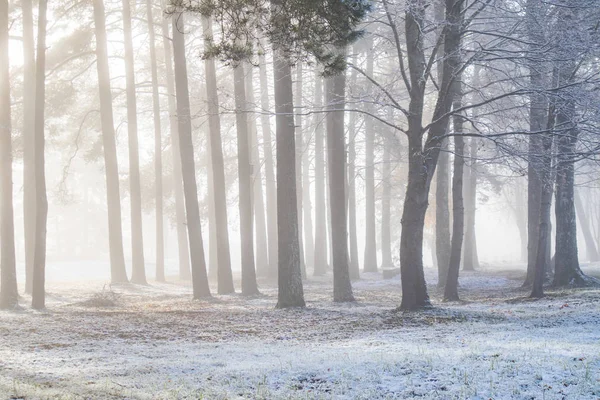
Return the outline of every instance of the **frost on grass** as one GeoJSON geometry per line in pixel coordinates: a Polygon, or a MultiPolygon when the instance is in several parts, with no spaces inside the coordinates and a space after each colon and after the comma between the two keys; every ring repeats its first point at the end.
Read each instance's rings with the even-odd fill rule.
{"type": "MultiPolygon", "coordinates": [[[[513,301],[527,294],[519,289],[520,281],[489,272],[469,273],[461,278],[461,294],[467,303],[441,303],[441,294],[431,289],[435,308],[419,313],[394,312],[400,300],[399,280],[384,281],[372,274],[355,285],[357,304],[334,304],[331,300],[331,285],[325,277],[307,283],[307,310],[275,310],[276,290],[263,282],[262,297],[246,299],[238,295],[219,296],[212,300],[192,301],[188,286],[173,284],[155,284],[148,286],[120,285],[100,292],[101,284],[66,284],[51,286],[47,312],[28,310],[0,313],[0,396],[33,399],[61,398],[144,399],[393,399],[593,399],[600,397],[600,292],[596,289],[551,291],[548,298],[537,301],[513,301]],[[88,302],[98,296],[116,299],[110,307],[88,302]]],[[[434,271],[428,271],[429,288],[434,288],[434,271]]]]}

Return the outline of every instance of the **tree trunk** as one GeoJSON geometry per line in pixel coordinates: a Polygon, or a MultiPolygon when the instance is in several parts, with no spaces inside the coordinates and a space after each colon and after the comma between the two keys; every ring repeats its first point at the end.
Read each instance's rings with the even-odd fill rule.
{"type": "Polygon", "coordinates": [[[191,121],[188,86],[187,70],[185,54],[185,43],[183,35],[184,23],[184,14],[174,14],[172,21],[173,29],[173,44],[178,124],[179,140],[186,211],[189,242],[191,253],[191,265],[193,292],[194,299],[211,296],[206,269],[197,195],[197,186],[195,174],[194,150],[191,132],[191,121]]]}
{"type": "Polygon", "coordinates": [[[164,253],[164,227],[163,204],[163,187],[162,164],[162,132],[160,113],[160,107],[155,41],[154,20],[151,0],[146,1],[149,38],[149,45],[151,65],[152,94],[153,106],[153,118],[155,145],[154,154],[155,184],[155,193],[156,231],[156,280],[160,282],[165,282],[164,253]]]}
{"type": "Polygon", "coordinates": [[[600,256],[591,230],[589,218],[586,218],[585,209],[582,201],[578,191],[575,194],[575,200],[576,212],[583,234],[586,246],[586,251],[589,262],[596,262],[600,260],[600,256]]]}
{"type": "Polygon", "coordinates": [[[436,249],[436,255],[438,270],[438,287],[446,287],[446,278],[448,274],[448,269],[451,250],[449,202],[449,155],[447,151],[447,140],[445,140],[439,156],[436,174],[436,221],[435,225],[436,249]]]}
{"type": "MultiPolygon", "coordinates": [[[[374,121],[372,117],[365,115],[365,230],[365,248],[363,268],[363,272],[377,272],[377,256],[376,233],[375,201],[374,156],[374,121]]],[[[366,72],[367,76],[373,76],[374,65],[373,44],[372,39],[369,44],[369,49],[367,53],[367,61],[366,72]]],[[[366,103],[365,106],[367,113],[373,113],[374,111],[372,104],[366,103]]]]}
{"type": "Polygon", "coordinates": [[[40,0],[38,15],[38,31],[36,69],[36,76],[35,135],[35,151],[34,155],[36,204],[36,228],[32,288],[32,309],[45,309],[45,281],[46,247],[48,205],[46,189],[45,166],[45,76],[46,36],[47,18],[47,0],[40,0]]]}
{"type": "Polygon", "coordinates": [[[303,198],[302,175],[302,159],[304,150],[303,135],[303,115],[302,117],[303,107],[302,97],[303,91],[303,72],[302,63],[298,62],[296,66],[296,80],[294,97],[295,119],[295,136],[296,156],[295,160],[296,166],[296,181],[298,220],[299,238],[300,262],[303,280],[306,276],[306,266],[304,250],[303,231],[303,198]]]}
{"type": "MultiPolygon", "coordinates": [[[[214,176],[211,152],[207,151],[207,155],[206,159],[207,163],[207,201],[209,232],[209,245],[208,268],[208,275],[211,280],[218,280],[218,268],[219,264],[218,259],[218,249],[217,245],[218,241],[216,215],[216,209],[214,191],[214,176]]],[[[210,134],[207,134],[207,149],[211,149],[212,146],[210,134]]]]}
{"type": "Polygon", "coordinates": [[[183,280],[188,280],[191,278],[190,265],[190,253],[188,243],[183,187],[181,160],[179,149],[179,138],[176,103],[175,93],[171,44],[169,36],[168,18],[163,18],[162,24],[163,44],[165,57],[167,88],[169,103],[170,126],[172,155],[173,159],[173,176],[175,199],[178,246],[179,266],[179,277],[183,280]]]}
{"type": "Polygon", "coordinates": [[[141,190],[139,160],[139,149],[137,115],[137,110],[135,72],[133,46],[130,0],[122,0],[123,11],[124,47],[125,72],[126,78],[127,113],[129,155],[129,175],[131,210],[132,260],[132,273],[131,282],[138,284],[147,284],[145,272],[145,265],[143,247],[143,235],[141,201],[141,190]]]}
{"type": "Polygon", "coordinates": [[[250,150],[247,115],[246,92],[243,65],[234,66],[234,91],[236,114],[238,165],[239,199],[241,252],[242,284],[242,294],[247,296],[258,294],[254,260],[254,236],[252,206],[253,189],[252,182],[251,173],[250,150]]]}
{"type": "MultiPolygon", "coordinates": [[[[325,175],[324,152],[324,139],[323,118],[322,114],[316,113],[315,116],[315,215],[315,235],[314,258],[314,267],[313,271],[314,275],[323,275],[327,272],[328,254],[327,215],[327,207],[325,199],[325,175]]],[[[315,82],[314,105],[315,110],[321,111],[323,106],[323,79],[319,70],[315,69],[315,82]]]]}
{"type": "MultiPolygon", "coordinates": [[[[463,179],[464,165],[464,156],[463,117],[459,114],[453,115],[454,141],[454,152],[452,188],[453,216],[451,245],[449,263],[447,270],[447,275],[444,292],[444,301],[459,301],[458,288],[458,284],[464,229],[463,179]]],[[[459,81],[456,81],[456,96],[453,106],[455,110],[460,109],[462,105],[462,96],[459,81]]]]}
{"type": "Polygon", "coordinates": [[[310,173],[310,153],[311,135],[307,134],[304,143],[302,154],[302,194],[304,237],[304,248],[306,269],[315,267],[311,264],[314,262],[314,249],[313,228],[312,215],[311,192],[310,188],[311,184],[310,173]]]}
{"type": "MultiPolygon", "coordinates": [[[[217,237],[218,283],[218,294],[225,294],[233,293],[234,289],[231,265],[228,229],[227,202],[226,196],[224,164],[223,158],[218,94],[215,61],[208,57],[205,61],[205,67],[209,123],[213,177],[217,237]]],[[[204,33],[205,47],[209,41],[212,36],[212,24],[210,19],[202,16],[202,24],[204,33]]]]}
{"type": "MultiPolygon", "coordinates": [[[[381,219],[381,246],[382,260],[381,269],[394,269],[392,257],[391,240],[391,192],[392,188],[391,181],[391,151],[393,130],[388,128],[384,128],[383,136],[384,136],[382,176],[381,219]]],[[[393,109],[391,108],[387,119],[391,122],[393,121],[393,109]]]]}
{"type": "MultiPolygon", "coordinates": [[[[25,293],[32,293],[33,262],[35,247],[35,211],[36,203],[35,183],[34,130],[34,117],[23,117],[23,194],[25,266],[26,275],[25,284],[25,293]]],[[[32,4],[32,0],[21,1],[23,17],[23,49],[24,65],[23,88],[23,116],[33,116],[35,112],[35,48],[32,4]]]]}
{"type": "Polygon", "coordinates": [[[278,236],[278,299],[277,308],[298,307],[305,307],[302,279],[302,272],[300,261],[298,218],[295,163],[296,149],[294,131],[294,116],[292,83],[290,62],[280,49],[274,49],[274,69],[277,155],[277,204],[278,236]]]}
{"type": "MultiPolygon", "coordinates": [[[[348,204],[349,254],[350,258],[349,262],[350,274],[351,279],[356,280],[360,278],[360,269],[358,255],[357,230],[356,211],[356,145],[355,141],[357,133],[357,113],[352,111],[349,115],[349,122],[348,126],[349,130],[348,159],[348,171],[347,175],[348,185],[348,204]]],[[[349,86],[351,89],[356,87],[357,77],[356,69],[351,69],[349,86]]]]}
{"type": "Polygon", "coordinates": [[[267,70],[265,57],[263,53],[259,56],[260,74],[261,98],[261,106],[262,110],[261,117],[261,124],[263,140],[264,166],[265,170],[266,190],[267,231],[268,235],[269,263],[269,274],[272,278],[277,276],[278,257],[277,218],[277,192],[274,168],[273,165],[273,157],[270,118],[269,114],[270,110],[267,70]]]}
{"type": "Polygon", "coordinates": [[[328,111],[326,118],[327,132],[328,159],[330,176],[329,185],[332,228],[332,238],[334,302],[343,302],[354,301],[351,284],[348,257],[348,245],[346,207],[340,205],[346,203],[345,188],[346,150],[345,141],[344,109],[345,105],[345,87],[346,81],[345,74],[340,74],[326,79],[326,103],[328,111]]]}
{"type": "Polygon", "coordinates": [[[103,0],[93,0],[96,42],[97,64],[102,132],[106,177],[108,219],[111,272],[111,282],[120,283],[128,281],[125,266],[121,223],[122,219],[121,214],[118,166],[116,147],[109,72],[106,31],[105,12],[103,0]]]}
{"type": "Polygon", "coordinates": [[[18,293],[16,272],[13,202],[12,165],[11,109],[9,63],[9,9],[7,0],[0,0],[0,238],[0,308],[5,309],[14,308],[18,303],[18,293]]]}
{"type": "Polygon", "coordinates": [[[248,127],[250,136],[251,156],[251,164],[253,191],[253,208],[256,227],[255,231],[256,235],[256,274],[263,276],[268,276],[269,270],[267,231],[265,216],[265,206],[264,202],[262,176],[257,133],[255,96],[254,95],[253,66],[249,63],[245,63],[245,74],[247,106],[249,114],[248,127]]]}

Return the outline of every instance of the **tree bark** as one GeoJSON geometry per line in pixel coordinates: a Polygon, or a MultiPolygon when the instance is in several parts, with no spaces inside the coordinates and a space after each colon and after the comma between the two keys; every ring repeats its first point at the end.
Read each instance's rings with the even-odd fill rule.
{"type": "Polygon", "coordinates": [[[186,211],[189,242],[191,253],[191,264],[193,295],[194,299],[205,297],[210,297],[210,290],[207,276],[197,194],[197,186],[195,174],[194,150],[191,132],[191,121],[185,48],[185,43],[183,35],[184,23],[184,14],[174,14],[172,21],[173,29],[173,45],[175,72],[175,76],[179,140],[186,211]]]}
{"type": "MultiPolygon", "coordinates": [[[[365,248],[363,268],[363,272],[377,272],[377,256],[376,233],[375,200],[374,155],[374,119],[365,114],[365,230],[365,248]]],[[[374,68],[373,41],[371,39],[368,45],[366,75],[372,77],[374,68]]],[[[365,106],[367,113],[374,113],[373,104],[366,103],[365,106]]]]}
{"type": "Polygon", "coordinates": [[[300,259],[297,198],[296,187],[296,164],[295,160],[296,150],[294,131],[294,112],[291,70],[289,60],[285,58],[282,50],[275,48],[274,53],[274,70],[277,156],[277,204],[278,236],[278,299],[277,308],[298,307],[305,307],[300,259]]]}
{"type": "Polygon", "coordinates": [[[256,106],[254,92],[254,79],[253,68],[251,64],[246,63],[244,64],[246,88],[247,108],[249,114],[248,125],[250,138],[251,154],[251,163],[253,194],[253,211],[255,223],[256,245],[256,274],[262,276],[268,276],[269,272],[267,229],[265,215],[265,206],[263,194],[263,186],[261,162],[259,152],[256,118],[256,106]]]}
{"type": "Polygon", "coordinates": [[[163,17],[162,26],[163,44],[165,56],[166,74],[167,88],[169,103],[169,117],[171,140],[171,146],[173,161],[173,176],[175,200],[179,264],[179,277],[183,280],[188,280],[191,278],[190,265],[190,253],[188,243],[185,209],[183,190],[183,183],[181,161],[179,150],[179,138],[174,81],[172,51],[169,35],[168,19],[163,17]]]}
{"type": "Polygon", "coordinates": [[[158,85],[157,63],[156,56],[154,23],[153,12],[152,8],[153,4],[151,0],[147,0],[146,3],[148,28],[149,34],[149,47],[151,66],[152,96],[153,104],[153,118],[155,145],[154,154],[155,184],[155,201],[156,223],[156,280],[160,282],[165,282],[164,251],[164,226],[163,203],[163,186],[162,163],[162,132],[160,113],[160,103],[158,85]]]}
{"type": "MultiPolygon", "coordinates": [[[[391,151],[393,130],[388,128],[384,128],[383,136],[384,136],[382,175],[381,220],[381,246],[382,260],[381,269],[394,269],[392,257],[391,240],[391,193],[392,189],[391,178],[391,151]]],[[[391,107],[387,120],[393,121],[393,110],[391,107]]]]}
{"type": "MultiPolygon", "coordinates": [[[[350,278],[354,280],[360,279],[360,270],[358,254],[357,231],[356,208],[356,143],[355,141],[357,133],[357,113],[352,111],[349,115],[349,122],[348,167],[347,179],[348,183],[348,221],[349,236],[350,278]]],[[[356,69],[352,68],[350,75],[350,79],[349,86],[352,90],[356,85],[357,79],[357,74],[356,69]]]]}
{"type": "Polygon", "coordinates": [[[132,273],[131,282],[138,284],[147,284],[145,270],[145,266],[143,246],[143,235],[141,201],[141,189],[139,159],[139,150],[135,72],[133,46],[130,0],[122,0],[123,12],[124,46],[125,50],[124,54],[126,82],[127,112],[129,154],[129,175],[131,210],[132,260],[132,273]]]}
{"type": "Polygon", "coordinates": [[[344,109],[345,105],[345,87],[346,81],[345,74],[340,74],[326,79],[326,101],[328,112],[326,117],[327,133],[328,158],[330,178],[329,185],[332,228],[332,238],[334,302],[343,302],[354,301],[351,284],[348,257],[348,244],[346,206],[339,206],[346,203],[345,188],[346,150],[345,143],[344,109]]]}
{"type": "Polygon", "coordinates": [[[302,172],[302,159],[304,150],[303,133],[303,115],[302,117],[303,107],[302,97],[303,91],[303,72],[302,63],[298,62],[296,66],[296,78],[294,99],[295,117],[295,133],[296,159],[295,157],[296,169],[297,207],[298,211],[299,246],[300,252],[300,262],[303,280],[306,278],[306,269],[307,267],[305,259],[303,233],[303,199],[302,172]]]}
{"type": "Polygon", "coordinates": [[[310,169],[310,154],[311,136],[307,134],[304,142],[302,154],[302,195],[303,215],[304,237],[304,243],[305,261],[306,269],[311,268],[314,270],[313,264],[315,255],[314,254],[313,224],[312,219],[311,189],[310,169]]]}
{"type": "MultiPolygon", "coordinates": [[[[449,262],[444,292],[444,301],[459,301],[458,288],[458,282],[464,231],[464,214],[463,191],[464,153],[463,122],[463,117],[459,114],[453,115],[454,141],[454,152],[452,188],[453,216],[451,246],[449,262]]],[[[457,86],[453,108],[456,110],[461,108],[462,104],[462,96],[460,87],[460,83],[456,80],[455,85],[457,86]]],[[[459,76],[454,79],[460,79],[459,76]]]]}
{"type": "Polygon", "coordinates": [[[14,229],[12,169],[11,107],[9,64],[9,9],[8,0],[0,0],[0,238],[0,308],[5,309],[14,308],[18,303],[18,290],[17,286],[14,229]]]}
{"type": "MultiPolygon", "coordinates": [[[[23,117],[23,192],[25,269],[26,274],[25,283],[25,293],[32,293],[33,263],[35,248],[35,209],[36,205],[35,180],[35,165],[34,148],[35,144],[34,117],[23,117]]],[[[23,17],[23,51],[24,63],[23,86],[23,116],[33,116],[35,112],[35,48],[32,4],[32,0],[23,0],[21,4],[23,17]]]]}
{"type": "Polygon", "coordinates": [[[118,167],[113,116],[108,59],[105,14],[103,0],[93,0],[96,42],[97,64],[102,130],[102,136],[106,176],[109,239],[111,270],[111,282],[116,283],[128,282],[125,266],[121,222],[121,212],[118,167]]]}
{"type": "Polygon", "coordinates": [[[266,186],[266,203],[267,225],[269,260],[269,276],[273,277],[277,276],[278,257],[277,220],[277,192],[274,168],[273,165],[273,158],[270,117],[268,113],[270,110],[267,69],[265,56],[262,53],[259,57],[259,73],[261,92],[261,106],[262,110],[261,117],[261,124],[263,144],[264,162],[266,186]]]}
{"type": "MultiPolygon", "coordinates": [[[[314,258],[314,267],[313,272],[315,276],[324,275],[327,270],[328,256],[327,207],[325,199],[325,175],[324,152],[324,138],[323,119],[322,114],[316,113],[315,116],[315,198],[315,235],[314,258]]],[[[315,69],[315,82],[314,105],[315,110],[321,111],[323,106],[323,79],[319,70],[315,69]]]]}
{"type": "MultiPolygon", "coordinates": [[[[215,61],[208,57],[205,61],[205,67],[210,136],[214,191],[217,236],[218,284],[218,294],[225,294],[234,293],[234,287],[231,266],[228,226],[227,206],[224,165],[222,147],[220,118],[215,61]]],[[[202,16],[202,23],[204,34],[205,46],[212,35],[212,23],[208,17],[202,16]]]]}
{"type": "Polygon", "coordinates": [[[45,130],[44,126],[45,120],[45,70],[47,15],[47,0],[39,0],[38,29],[36,69],[36,77],[35,134],[34,153],[36,205],[36,214],[35,247],[33,265],[32,296],[32,309],[45,309],[45,274],[47,225],[48,205],[46,189],[45,166],[45,130]]]}
{"type": "Polygon", "coordinates": [[[242,295],[255,295],[259,293],[256,280],[256,276],[254,260],[254,236],[252,206],[253,188],[251,174],[250,150],[247,114],[246,90],[243,65],[234,66],[234,91],[236,114],[238,165],[239,199],[240,225],[241,253],[242,283],[242,295]]]}

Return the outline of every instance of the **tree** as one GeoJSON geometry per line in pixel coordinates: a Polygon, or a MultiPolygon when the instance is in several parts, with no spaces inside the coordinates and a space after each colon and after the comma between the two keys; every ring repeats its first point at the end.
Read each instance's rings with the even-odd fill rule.
{"type": "Polygon", "coordinates": [[[11,119],[10,81],[9,70],[9,15],[8,0],[0,0],[0,186],[0,235],[1,239],[0,244],[0,309],[14,308],[18,302],[18,292],[16,274],[14,227],[12,173],[12,152],[11,119]]]}
{"type": "Polygon", "coordinates": [[[247,296],[259,294],[256,279],[254,252],[254,241],[252,204],[253,190],[251,175],[251,162],[247,114],[246,88],[243,64],[238,64],[233,67],[234,77],[234,91],[236,114],[237,144],[238,156],[239,207],[240,217],[241,252],[242,274],[242,294],[247,296]]]}
{"type": "Polygon", "coordinates": [[[102,139],[104,154],[107,196],[111,274],[111,282],[116,283],[127,282],[124,257],[121,224],[121,213],[118,168],[111,94],[106,33],[105,10],[103,0],[93,0],[96,42],[97,68],[102,130],[102,139]]]}
{"type": "MultiPolygon", "coordinates": [[[[324,136],[323,125],[319,114],[315,114],[315,236],[314,259],[314,275],[324,275],[327,270],[327,255],[328,251],[327,226],[327,206],[325,200],[325,181],[324,144],[324,136]]],[[[317,110],[323,107],[323,79],[318,69],[315,73],[315,83],[314,106],[317,110]]]]}
{"type": "Polygon", "coordinates": [[[32,295],[32,308],[42,310],[45,306],[45,280],[47,217],[48,213],[48,203],[46,191],[45,166],[45,107],[46,63],[45,59],[46,53],[47,0],[40,0],[38,16],[38,31],[36,69],[35,118],[35,176],[36,210],[35,248],[33,266],[32,295]]]}
{"type": "MultiPolygon", "coordinates": [[[[365,116],[365,230],[365,244],[363,270],[365,272],[377,272],[377,256],[375,210],[375,193],[374,162],[374,122],[373,118],[369,116],[365,116]]],[[[366,72],[368,76],[373,76],[374,64],[373,43],[372,38],[368,44],[366,72]]],[[[365,103],[366,113],[373,114],[373,105],[369,103],[365,103]]]]}
{"type": "Polygon", "coordinates": [[[163,193],[162,152],[162,138],[160,112],[160,103],[158,85],[158,79],[156,55],[155,40],[154,21],[151,0],[146,0],[146,14],[148,26],[149,38],[149,49],[151,65],[152,96],[153,104],[153,118],[155,145],[154,154],[155,190],[156,236],[156,280],[160,282],[165,282],[164,259],[164,228],[163,205],[163,193]]]}
{"type": "MultiPolygon", "coordinates": [[[[213,179],[216,231],[217,236],[218,294],[228,294],[235,292],[233,281],[230,256],[227,209],[224,165],[222,148],[221,127],[219,112],[219,101],[217,87],[216,69],[214,58],[206,57],[204,64],[205,68],[209,123],[210,145],[213,179]]],[[[207,16],[202,16],[202,24],[204,35],[205,47],[209,49],[212,45],[212,20],[207,16]]]]}
{"type": "MultiPolygon", "coordinates": [[[[23,207],[25,262],[26,279],[25,284],[25,293],[32,293],[33,261],[35,249],[35,201],[36,197],[35,190],[34,143],[35,139],[34,126],[35,118],[23,118],[23,207]]],[[[32,4],[32,0],[23,0],[21,4],[23,17],[23,48],[24,64],[23,87],[23,115],[34,115],[35,111],[35,48],[32,4]]]]}
{"type": "Polygon", "coordinates": [[[354,301],[350,279],[348,252],[348,240],[345,187],[346,179],[346,155],[344,118],[345,98],[345,90],[346,78],[344,73],[326,79],[327,129],[328,160],[330,177],[329,182],[330,201],[332,228],[332,243],[334,286],[334,302],[341,302],[354,301]]]}
{"type": "MultiPolygon", "coordinates": [[[[383,143],[384,147],[383,152],[382,179],[381,183],[382,187],[381,202],[381,244],[382,260],[381,269],[392,269],[393,265],[391,243],[391,194],[392,190],[391,173],[391,149],[392,143],[391,136],[395,133],[393,129],[385,126],[383,134],[383,143]]],[[[388,120],[393,121],[393,109],[389,107],[388,116],[388,120]]]]}
{"type": "Polygon", "coordinates": [[[125,52],[124,56],[126,81],[127,110],[127,114],[129,161],[129,175],[131,210],[132,254],[132,273],[131,282],[138,284],[146,284],[145,265],[144,259],[143,244],[142,212],[141,207],[141,190],[139,160],[139,148],[138,133],[136,87],[134,61],[130,0],[122,0],[122,8],[125,52]]]}
{"type": "MultiPolygon", "coordinates": [[[[357,124],[357,113],[351,112],[349,115],[349,120],[348,127],[349,131],[348,152],[348,170],[347,174],[348,186],[348,227],[349,233],[350,279],[360,279],[360,271],[358,255],[357,231],[356,212],[356,146],[357,124]]],[[[357,78],[357,72],[355,68],[352,68],[349,81],[349,91],[356,86],[357,78]]],[[[355,55],[352,63],[355,64],[355,55]]]]}
{"type": "Polygon", "coordinates": [[[178,123],[176,110],[175,89],[171,45],[169,37],[168,18],[163,18],[161,29],[162,27],[163,45],[165,58],[167,89],[169,104],[169,121],[171,140],[171,146],[173,161],[173,177],[175,197],[176,217],[176,225],[178,244],[179,268],[179,273],[180,279],[189,280],[191,275],[190,268],[190,253],[188,243],[183,187],[181,159],[179,149],[179,140],[178,123]]]}
{"type": "Polygon", "coordinates": [[[193,292],[194,299],[211,296],[208,281],[200,221],[200,215],[197,194],[197,187],[195,171],[194,151],[191,132],[191,120],[186,60],[185,53],[185,43],[183,35],[184,21],[184,15],[180,13],[174,13],[172,22],[173,32],[173,44],[174,62],[179,140],[179,148],[181,160],[189,243],[191,252],[191,265],[193,292]]]}
{"type": "Polygon", "coordinates": [[[295,96],[294,108],[296,109],[295,122],[295,137],[296,155],[295,159],[296,167],[296,178],[298,218],[300,257],[300,261],[302,273],[302,277],[306,279],[306,271],[307,267],[305,259],[305,249],[303,237],[303,192],[304,192],[302,176],[302,160],[304,151],[303,134],[302,100],[303,90],[303,72],[302,63],[300,62],[296,65],[295,96]]]}

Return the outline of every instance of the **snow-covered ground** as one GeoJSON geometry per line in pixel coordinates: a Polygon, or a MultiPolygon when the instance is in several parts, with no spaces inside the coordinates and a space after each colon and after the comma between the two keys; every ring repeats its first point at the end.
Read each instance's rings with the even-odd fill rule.
{"type": "Polygon", "coordinates": [[[113,286],[115,307],[96,307],[97,301],[89,301],[102,290],[102,282],[54,282],[49,285],[48,311],[35,313],[27,305],[20,311],[0,312],[0,398],[53,399],[57,398],[206,399],[394,399],[398,398],[455,399],[600,399],[600,289],[552,292],[539,302],[526,299],[527,293],[519,289],[521,272],[485,270],[461,275],[461,295],[468,303],[442,304],[433,285],[435,272],[427,269],[435,309],[418,313],[399,313],[393,311],[400,301],[399,279],[383,281],[375,273],[354,284],[357,304],[332,304],[329,279],[310,280],[305,287],[307,310],[275,310],[276,289],[262,282],[263,296],[247,299],[238,295],[218,296],[211,300],[191,301],[191,288],[183,283],[113,286]]]}

